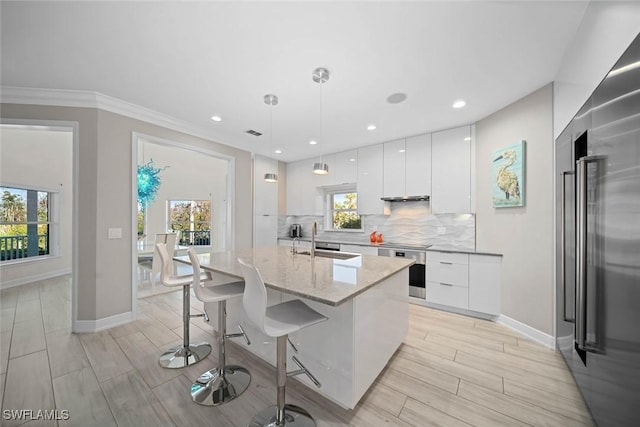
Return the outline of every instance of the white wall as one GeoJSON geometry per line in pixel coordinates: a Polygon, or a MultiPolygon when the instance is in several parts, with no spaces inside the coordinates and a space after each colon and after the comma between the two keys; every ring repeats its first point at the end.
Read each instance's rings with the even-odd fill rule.
{"type": "Polygon", "coordinates": [[[154,200],[149,205],[147,211],[147,227],[144,233],[150,238],[159,233],[167,232],[167,200],[175,199],[198,200],[212,200],[213,229],[212,234],[212,249],[224,249],[224,242],[226,223],[227,196],[226,191],[227,169],[227,161],[180,147],[173,147],[142,140],[138,149],[138,164],[145,164],[153,159],[155,167],[168,167],[160,172],[161,184],[154,200]]]}
{"type": "Polygon", "coordinates": [[[476,249],[503,254],[502,271],[502,314],[552,336],[553,326],[554,277],[553,272],[553,138],[552,117],[552,86],[548,85],[476,123],[476,249]],[[492,204],[492,185],[495,178],[492,167],[493,151],[522,140],[526,140],[525,206],[514,208],[494,208],[492,204]]]}
{"type": "Polygon", "coordinates": [[[0,126],[0,183],[5,186],[29,187],[57,192],[58,210],[51,213],[57,215],[59,243],[58,247],[49,247],[54,256],[43,259],[3,263],[0,269],[0,281],[3,288],[57,275],[70,273],[72,266],[72,226],[71,222],[72,204],[72,161],[73,135],[71,131],[51,130],[44,128],[29,128],[10,126],[0,126]]]}
{"type": "Polygon", "coordinates": [[[560,134],[598,85],[640,31],[640,2],[598,1],[591,1],[586,11],[575,38],[567,51],[554,81],[554,140],[560,134]]]}

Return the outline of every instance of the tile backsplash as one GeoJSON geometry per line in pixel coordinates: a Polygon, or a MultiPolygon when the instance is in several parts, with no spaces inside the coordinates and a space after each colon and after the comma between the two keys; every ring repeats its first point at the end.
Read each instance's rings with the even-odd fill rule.
{"type": "Polygon", "coordinates": [[[363,215],[364,227],[364,232],[348,232],[324,231],[324,216],[280,216],[278,223],[278,237],[288,237],[289,225],[296,223],[302,225],[303,237],[309,237],[313,221],[318,222],[318,238],[357,243],[362,242],[368,242],[369,236],[373,230],[383,234],[384,241],[398,243],[418,245],[445,245],[471,250],[475,250],[475,214],[431,214],[429,202],[408,202],[404,203],[391,203],[391,215],[363,215]]]}

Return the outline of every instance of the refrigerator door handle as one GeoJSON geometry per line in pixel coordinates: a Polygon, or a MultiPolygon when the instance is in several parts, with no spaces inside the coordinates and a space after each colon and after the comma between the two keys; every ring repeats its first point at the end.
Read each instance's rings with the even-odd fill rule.
{"type": "MultiPolygon", "coordinates": [[[[595,307],[591,307],[593,312],[588,312],[588,298],[597,298],[597,275],[592,278],[594,288],[588,291],[594,295],[589,296],[587,290],[589,256],[592,264],[597,262],[597,250],[592,246],[593,253],[589,254],[587,249],[588,243],[588,200],[589,194],[588,181],[588,164],[596,164],[596,177],[602,178],[604,156],[585,156],[577,161],[576,168],[576,298],[575,321],[575,340],[580,350],[599,353],[603,351],[599,342],[600,314],[597,300],[595,307]],[[588,318],[592,319],[591,323],[595,325],[595,329],[588,334],[588,318]]],[[[591,191],[591,198],[595,197],[597,202],[597,187],[591,191]]],[[[592,243],[598,245],[597,239],[592,243]]]]}
{"type": "Polygon", "coordinates": [[[575,339],[579,349],[585,350],[586,330],[586,237],[587,231],[586,224],[587,172],[587,163],[584,158],[577,161],[576,168],[576,296],[575,319],[575,339]]]}
{"type": "Polygon", "coordinates": [[[567,317],[567,312],[566,303],[567,299],[566,286],[566,258],[565,254],[566,242],[566,176],[575,176],[575,171],[562,171],[561,176],[562,183],[561,184],[561,245],[562,251],[560,268],[561,270],[561,283],[563,298],[563,307],[562,311],[563,315],[563,320],[567,322],[575,323],[575,318],[571,318],[567,317]]]}

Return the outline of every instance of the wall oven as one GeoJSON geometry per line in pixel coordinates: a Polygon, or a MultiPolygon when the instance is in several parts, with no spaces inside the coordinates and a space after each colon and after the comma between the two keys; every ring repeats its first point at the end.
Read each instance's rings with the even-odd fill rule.
{"type": "Polygon", "coordinates": [[[393,248],[378,248],[378,256],[399,257],[415,260],[415,264],[410,267],[409,272],[409,296],[424,299],[426,298],[426,251],[422,250],[416,250],[393,248]]]}

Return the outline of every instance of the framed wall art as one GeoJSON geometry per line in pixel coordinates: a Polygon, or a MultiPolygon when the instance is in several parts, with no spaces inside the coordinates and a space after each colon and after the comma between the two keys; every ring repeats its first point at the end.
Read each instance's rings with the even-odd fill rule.
{"type": "Polygon", "coordinates": [[[521,141],[494,151],[492,156],[493,176],[492,192],[493,196],[493,206],[496,208],[509,207],[519,207],[524,206],[525,200],[525,140],[521,141]]]}

